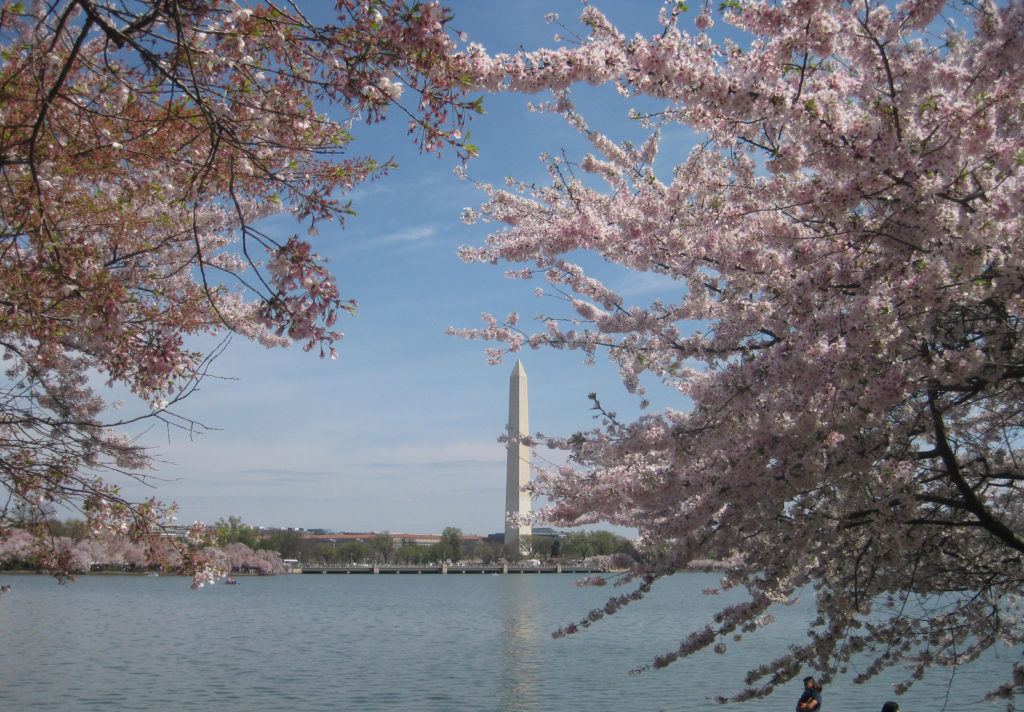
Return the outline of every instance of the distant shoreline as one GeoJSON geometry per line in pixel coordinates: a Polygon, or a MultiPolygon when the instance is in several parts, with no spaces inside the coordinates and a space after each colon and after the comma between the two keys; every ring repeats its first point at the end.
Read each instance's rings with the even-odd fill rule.
{"type": "MultiPolygon", "coordinates": [[[[133,571],[94,571],[90,572],[78,572],[70,575],[74,577],[89,576],[121,575],[128,576],[149,576],[154,573],[160,576],[180,576],[178,574],[163,572],[133,571]]],[[[44,575],[53,576],[54,572],[47,570],[5,569],[0,569],[0,575],[44,575]]],[[[237,574],[240,575],[248,575],[246,574],[237,574]]]]}
{"type": "MultiPolygon", "coordinates": [[[[185,574],[179,574],[172,572],[140,571],[91,571],[72,573],[69,577],[77,578],[85,576],[124,576],[147,577],[155,575],[161,577],[189,577],[185,574]]],[[[46,570],[0,569],[0,575],[27,575],[54,576],[54,572],[46,570]]],[[[259,576],[260,574],[238,573],[225,574],[231,578],[246,576],[259,576]]],[[[261,574],[264,575],[274,575],[276,574],[261,574]]]]}

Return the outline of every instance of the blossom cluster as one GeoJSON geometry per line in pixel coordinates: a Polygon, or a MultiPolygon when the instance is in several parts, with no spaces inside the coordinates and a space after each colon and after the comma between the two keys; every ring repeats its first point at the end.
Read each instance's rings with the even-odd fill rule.
{"type": "Polygon", "coordinates": [[[601,428],[543,441],[565,452],[572,466],[541,470],[532,489],[553,502],[539,518],[563,526],[600,521],[637,528],[655,555],[633,575],[662,577],[700,560],[732,561],[723,585],[748,589],[750,602],[725,609],[655,666],[741,637],[802,587],[813,587],[819,617],[810,624],[806,641],[750,674],[735,700],[763,695],[811,667],[825,682],[874,642],[886,641],[861,681],[902,660],[912,665],[911,681],[932,665],[964,662],[996,642],[1024,643],[1024,629],[1010,602],[1022,593],[1024,378],[1024,118],[1019,105],[1024,92],[1024,4],[934,2],[740,2],[723,7],[721,21],[753,37],[748,46],[716,45],[706,33],[714,21],[704,8],[691,35],[681,27],[686,14],[662,14],[662,31],[653,37],[624,37],[591,5],[583,13],[592,35],[581,46],[494,56],[472,47],[463,60],[476,85],[491,91],[556,92],[542,110],[559,112],[590,141],[592,152],[566,167],[564,158],[551,160],[552,185],[483,186],[489,201],[465,216],[501,226],[483,245],[463,249],[466,261],[528,263],[509,277],[545,276],[552,294],[572,311],[541,314],[537,330],[488,318],[484,329],[455,332],[493,341],[490,358],[530,345],[608,354],[631,392],[655,379],[679,397],[680,409],[648,414],[630,423],[604,412],[601,428]],[[585,123],[566,91],[576,82],[615,83],[626,94],[664,99],[664,110],[641,117],[652,133],[643,146],[616,142],[585,123]],[[678,289],[651,303],[633,305],[568,259],[581,249],[627,269],[666,275],[678,289]],[[664,137],[681,124],[703,140],[664,171],[664,137]],[[937,32],[967,18],[971,30],[937,32]],[[924,603],[885,609],[900,598],[924,603]]]}
{"type": "Polygon", "coordinates": [[[89,378],[97,373],[109,385],[131,390],[170,426],[196,426],[168,410],[194,390],[213,356],[188,347],[191,336],[231,331],[270,347],[296,342],[325,356],[336,357],[337,317],[356,308],[306,240],[265,233],[259,221],[278,213],[290,214],[315,234],[321,224],[352,212],[343,194],[394,166],[352,152],[352,120],[382,121],[397,106],[409,120],[413,139],[426,152],[451,148],[464,159],[472,152],[461,139],[463,125],[480,107],[454,75],[454,42],[446,28],[451,14],[436,3],[338,1],[334,23],[318,27],[296,10],[270,5],[244,7],[230,0],[195,3],[103,3],[90,0],[65,0],[47,3],[0,2],[0,326],[0,338],[7,367],[0,408],[1,483],[15,507],[67,503],[110,531],[145,532],[162,521],[163,508],[126,502],[100,476],[142,476],[149,454],[123,436],[89,378]]]}
{"type": "MultiPolygon", "coordinates": [[[[220,546],[204,546],[199,550],[204,561],[193,574],[186,564],[187,559],[171,539],[164,537],[155,540],[148,546],[124,536],[102,534],[97,536],[86,536],[74,539],[66,536],[55,537],[53,548],[64,556],[66,572],[70,575],[85,574],[95,570],[150,571],[188,571],[193,578],[193,589],[208,585],[231,572],[246,572],[264,575],[287,573],[279,552],[262,549],[254,551],[240,541],[220,546]]],[[[38,537],[23,528],[13,528],[0,542],[0,567],[7,568],[29,567],[33,569],[53,569],[52,553],[40,547],[38,537]]]]}

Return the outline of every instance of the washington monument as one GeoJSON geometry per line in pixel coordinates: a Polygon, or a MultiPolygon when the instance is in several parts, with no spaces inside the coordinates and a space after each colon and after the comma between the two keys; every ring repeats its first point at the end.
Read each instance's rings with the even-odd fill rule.
{"type": "Polygon", "coordinates": [[[532,533],[532,526],[528,524],[523,525],[512,520],[517,515],[528,515],[531,510],[531,501],[530,494],[521,490],[530,482],[531,466],[531,456],[529,447],[521,443],[521,438],[529,435],[527,378],[521,362],[517,361],[510,377],[507,457],[506,504],[504,544],[507,552],[517,551],[522,554],[529,554],[529,538],[532,533]]]}

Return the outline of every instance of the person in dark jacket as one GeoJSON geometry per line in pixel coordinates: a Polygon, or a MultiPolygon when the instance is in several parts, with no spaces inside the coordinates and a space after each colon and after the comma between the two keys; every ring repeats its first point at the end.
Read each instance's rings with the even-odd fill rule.
{"type": "Polygon", "coordinates": [[[822,701],[821,692],[821,687],[817,685],[813,677],[808,677],[804,678],[804,690],[799,699],[796,706],[796,712],[818,712],[821,708],[822,701]]]}

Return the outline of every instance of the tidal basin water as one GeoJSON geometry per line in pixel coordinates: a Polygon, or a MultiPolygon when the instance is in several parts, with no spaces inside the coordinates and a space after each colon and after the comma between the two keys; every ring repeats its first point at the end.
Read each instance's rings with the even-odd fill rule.
{"type": "MultiPolygon", "coordinates": [[[[575,587],[572,574],[448,575],[297,575],[241,578],[237,587],[220,583],[194,592],[178,577],[85,576],[64,587],[45,575],[0,575],[0,584],[12,586],[0,599],[0,710],[121,711],[137,710],[300,711],[310,710],[480,712],[791,711],[802,687],[796,681],[770,697],[740,705],[715,705],[709,698],[740,688],[743,672],[802,634],[808,610],[800,605],[783,610],[778,623],[737,644],[731,642],[727,655],[706,654],[636,676],[628,673],[669,649],[730,599],[700,595],[718,580],[713,574],[684,574],[658,583],[647,598],[573,636],[553,640],[551,630],[578,619],[623,589],[575,587]]],[[[938,669],[899,701],[904,712],[1003,710],[1002,704],[983,701],[983,693],[1005,679],[1018,653],[1005,649],[955,673],[938,669]]],[[[824,689],[825,712],[876,712],[891,695],[888,685],[902,677],[898,669],[864,686],[840,679],[824,689]]]]}

